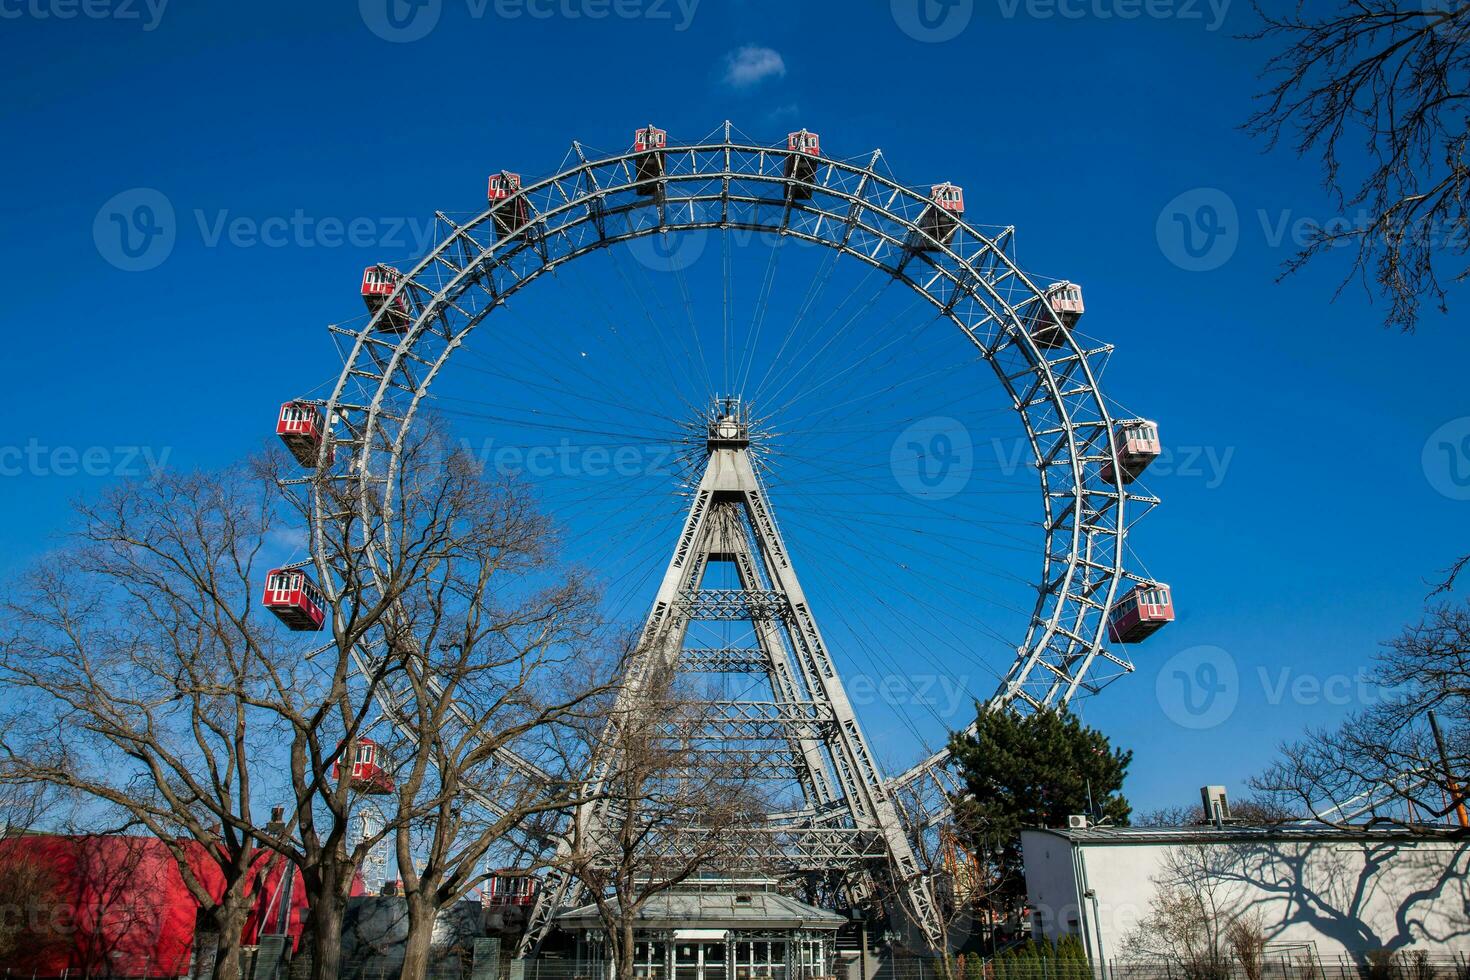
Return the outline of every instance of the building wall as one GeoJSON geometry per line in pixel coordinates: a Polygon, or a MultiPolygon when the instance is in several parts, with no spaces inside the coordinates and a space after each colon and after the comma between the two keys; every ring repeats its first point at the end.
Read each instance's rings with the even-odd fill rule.
{"type": "Polygon", "coordinates": [[[1057,832],[1023,832],[1027,888],[1041,930],[1051,938],[1065,932],[1084,935],[1096,956],[1099,938],[1105,959],[1127,958],[1127,935],[1138,926],[1161,887],[1178,887],[1200,894],[1221,910],[1221,921],[1245,914],[1258,914],[1270,944],[1313,944],[1322,958],[1382,949],[1421,948],[1434,953],[1470,950],[1470,841],[1348,838],[1142,842],[1092,840],[1075,843],[1057,832]],[[1097,897],[1079,905],[1082,876],[1097,897]]]}
{"type": "MultiPolygon", "coordinates": [[[[0,876],[24,874],[39,890],[14,907],[0,908],[0,929],[19,930],[17,947],[0,956],[0,967],[17,975],[32,974],[38,977],[69,975],[152,977],[177,976],[187,971],[193,954],[198,905],[183,879],[172,851],[161,840],[145,836],[17,834],[0,839],[0,876]]],[[[284,864],[262,854],[246,889],[253,899],[241,940],[248,945],[257,942],[262,931],[271,932],[279,919],[284,864]]],[[[182,846],[193,874],[215,899],[224,893],[224,878],[200,844],[189,840],[182,846]]],[[[287,926],[294,940],[299,940],[306,903],[300,873],[293,868],[295,884],[287,926]]]]}

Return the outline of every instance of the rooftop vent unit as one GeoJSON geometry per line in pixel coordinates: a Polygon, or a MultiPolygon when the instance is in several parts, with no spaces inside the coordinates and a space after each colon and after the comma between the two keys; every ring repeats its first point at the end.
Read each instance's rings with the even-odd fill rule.
{"type": "Polygon", "coordinates": [[[1226,790],[1224,786],[1213,785],[1202,787],[1200,791],[1205,820],[1218,826],[1231,821],[1231,817],[1226,790]]]}

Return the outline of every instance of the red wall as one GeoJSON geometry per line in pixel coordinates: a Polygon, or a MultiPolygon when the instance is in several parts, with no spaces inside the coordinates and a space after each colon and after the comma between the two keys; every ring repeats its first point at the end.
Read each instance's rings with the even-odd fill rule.
{"type": "MultiPolygon", "coordinates": [[[[5,928],[15,928],[18,916],[30,917],[43,935],[55,937],[54,943],[27,943],[0,964],[14,974],[106,976],[179,976],[188,970],[198,907],[185,885],[172,852],[157,838],[119,835],[97,836],[22,835],[0,839],[0,870],[9,862],[31,862],[48,870],[52,894],[37,896],[30,910],[7,909],[5,928]]],[[[262,855],[248,890],[257,895],[242,937],[247,944],[255,944],[261,931],[274,932],[278,918],[283,862],[262,855]]],[[[216,899],[224,891],[223,877],[197,841],[184,844],[192,871],[216,899]]],[[[299,871],[292,891],[289,930],[295,941],[299,938],[306,905],[299,871]]]]}

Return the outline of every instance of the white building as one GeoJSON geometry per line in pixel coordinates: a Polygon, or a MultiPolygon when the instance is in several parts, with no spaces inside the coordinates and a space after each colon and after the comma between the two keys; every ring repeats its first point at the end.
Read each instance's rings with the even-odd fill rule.
{"type": "Polygon", "coordinates": [[[1259,918],[1271,951],[1329,961],[1382,949],[1423,949],[1437,957],[1470,952],[1470,837],[1463,832],[1414,832],[1386,829],[1344,831],[1320,825],[1292,825],[1264,828],[1226,825],[1160,829],[1097,827],[1062,830],[1026,830],[1022,835],[1027,890],[1037,933],[1052,938],[1068,933],[1080,935],[1095,962],[1107,963],[1130,958],[1129,938],[1157,897],[1171,889],[1200,896],[1206,907],[1218,909],[1217,922],[1248,914],[1259,918]]]}

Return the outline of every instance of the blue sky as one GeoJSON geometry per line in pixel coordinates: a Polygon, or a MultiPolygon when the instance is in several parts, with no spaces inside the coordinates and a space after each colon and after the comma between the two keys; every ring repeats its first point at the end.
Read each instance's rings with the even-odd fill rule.
{"type": "MultiPolygon", "coordinates": [[[[1189,802],[1203,782],[1240,783],[1270,760],[1275,743],[1377,696],[1352,682],[1379,642],[1417,615],[1433,574],[1465,549],[1465,335],[1460,317],[1431,313],[1413,338],[1383,331],[1381,313],[1356,286],[1331,302],[1347,256],[1334,255],[1279,285],[1273,281],[1305,223],[1343,217],[1317,183],[1316,163],[1264,149],[1241,131],[1265,51],[1234,37],[1253,22],[1247,3],[979,0],[917,10],[917,0],[847,3],[449,0],[387,14],[386,2],[250,5],[0,0],[4,200],[8,385],[0,452],[0,566],[14,570],[42,551],[67,519],[67,501],[152,466],[219,467],[260,447],[280,401],[330,382],[341,362],[322,326],[360,315],[356,282],[365,263],[416,255],[433,212],[474,213],[490,170],[553,173],[573,140],[616,151],[649,119],[680,140],[703,137],[726,119],[769,144],[801,125],[821,132],[827,153],[851,157],[881,146],[891,172],[915,186],[950,178],[964,185],[972,221],[1018,227],[1018,256],[1026,269],[1087,286],[1087,332],[1119,345],[1103,380],[1117,403],[1160,422],[1173,458],[1147,480],[1165,502],[1133,539],[1148,568],[1175,587],[1180,620],[1134,652],[1139,670],[1084,706],[1086,718],[1137,753],[1130,793],[1141,808],[1189,802]],[[129,216],[171,228],[172,248],[129,259],[111,215],[121,199],[129,216]]],[[[565,296],[527,299],[526,323],[560,316],[568,348],[586,348],[565,296]]],[[[893,705],[878,705],[871,725],[899,765],[910,758],[893,705]]],[[[823,582],[830,600],[885,591],[853,567],[848,584],[823,582]]],[[[847,670],[881,681],[882,663],[849,648],[847,670]]],[[[581,286],[612,289],[613,270],[589,261],[581,286]]],[[[853,451],[880,452],[892,439],[884,433],[853,451]]],[[[971,431],[981,452],[993,435],[978,420],[971,431]]],[[[888,409],[894,424],[928,408],[888,409]]],[[[891,623],[874,641],[903,645],[891,623]]]]}

